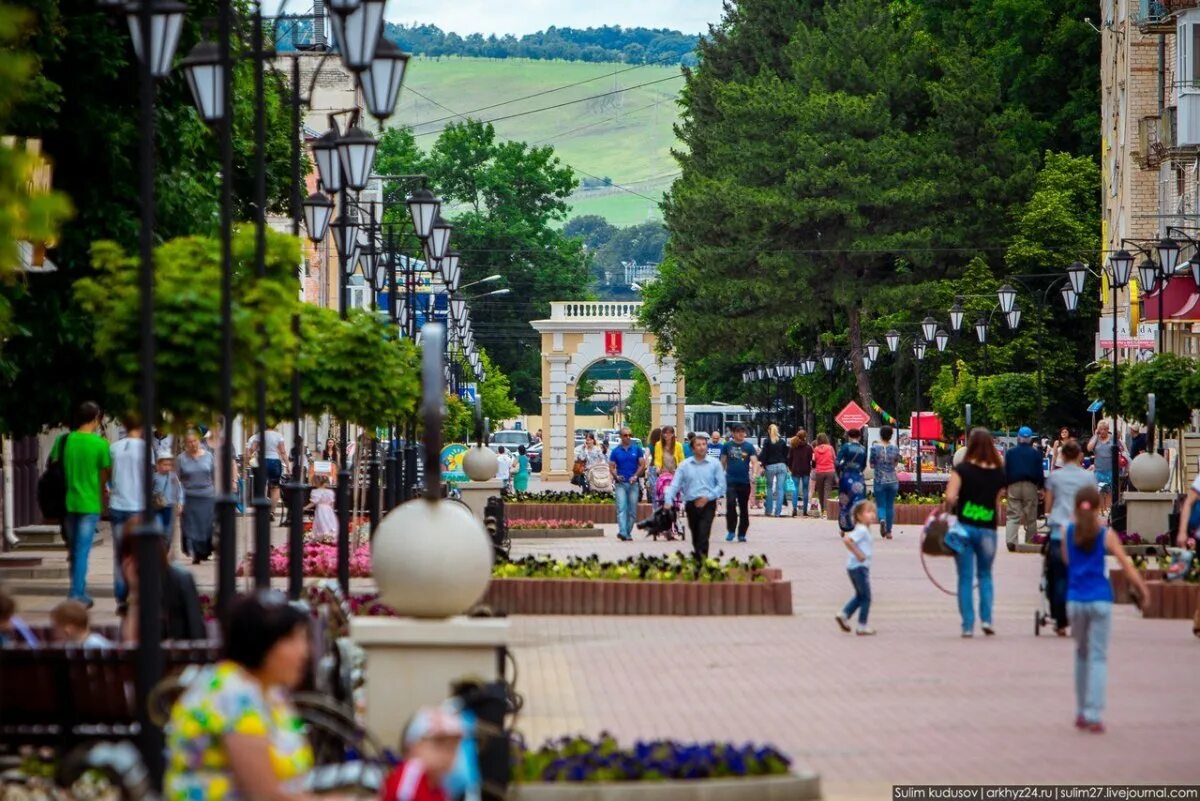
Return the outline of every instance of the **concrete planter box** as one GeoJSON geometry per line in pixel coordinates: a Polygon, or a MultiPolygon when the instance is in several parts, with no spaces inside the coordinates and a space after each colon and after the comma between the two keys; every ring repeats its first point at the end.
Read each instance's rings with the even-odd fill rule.
{"type": "MultiPolygon", "coordinates": [[[[895,504],[895,525],[923,525],[930,513],[939,507],[935,504],[895,504]]],[[[826,500],[826,514],[829,519],[836,519],[840,509],[840,503],[835,500],[826,500]]],[[[1003,511],[1001,511],[999,523],[1003,523],[1003,511]]]]}
{"type": "Polygon", "coordinates": [[[571,538],[604,537],[603,529],[597,526],[585,528],[535,528],[509,529],[509,535],[511,539],[548,539],[571,538]]]}
{"type": "MultiPolygon", "coordinates": [[[[505,513],[507,518],[516,519],[540,519],[575,520],[589,521],[598,524],[616,524],[616,508],[614,503],[563,504],[559,503],[505,503],[505,513]]],[[[638,505],[635,519],[641,521],[652,514],[652,506],[643,503],[638,505]]]]}
{"type": "Polygon", "coordinates": [[[599,783],[517,783],[510,788],[509,798],[516,801],[807,801],[820,798],[820,778],[811,772],[776,776],[687,780],[599,783]]]}
{"type": "Polygon", "coordinates": [[[1147,581],[1148,599],[1142,610],[1144,618],[1192,619],[1196,616],[1197,608],[1200,603],[1200,584],[1180,581],[1168,583],[1164,581],[1147,581]]]}
{"type": "Polygon", "coordinates": [[[481,602],[504,614],[577,615],[666,615],[689,616],[745,615],[792,615],[792,587],[789,581],[707,583],[528,578],[493,578],[481,602]]]}

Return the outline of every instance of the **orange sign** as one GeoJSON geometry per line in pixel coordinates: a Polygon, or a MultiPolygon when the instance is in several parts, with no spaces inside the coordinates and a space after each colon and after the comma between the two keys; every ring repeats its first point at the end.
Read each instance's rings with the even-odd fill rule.
{"type": "Polygon", "coordinates": [[[870,416],[860,405],[851,400],[838,414],[834,419],[844,430],[859,429],[865,426],[870,422],[870,416]]]}

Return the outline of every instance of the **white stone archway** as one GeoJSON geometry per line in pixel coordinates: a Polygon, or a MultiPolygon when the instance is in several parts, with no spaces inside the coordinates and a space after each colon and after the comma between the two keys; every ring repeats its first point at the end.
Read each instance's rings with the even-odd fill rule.
{"type": "Polygon", "coordinates": [[[589,367],[603,359],[618,358],[632,362],[647,376],[650,386],[651,426],[674,425],[678,430],[682,424],[685,399],[685,384],[673,356],[659,357],[656,352],[657,337],[638,325],[637,318],[642,304],[638,302],[596,301],[551,302],[551,318],[530,323],[541,334],[542,366],[543,477],[551,481],[570,478],[573,461],[576,385],[589,367]]]}

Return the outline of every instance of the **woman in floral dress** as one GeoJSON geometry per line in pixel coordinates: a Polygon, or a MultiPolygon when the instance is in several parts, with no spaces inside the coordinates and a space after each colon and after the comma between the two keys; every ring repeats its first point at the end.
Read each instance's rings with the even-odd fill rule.
{"type": "Polygon", "coordinates": [[[167,729],[168,762],[165,779],[165,797],[174,801],[239,801],[244,798],[267,801],[293,801],[307,796],[287,790],[287,783],[306,774],[313,766],[313,756],[301,720],[287,699],[287,692],[301,683],[309,660],[309,618],[306,612],[290,603],[279,591],[264,590],[235,600],[229,609],[224,637],[226,658],[200,673],[175,705],[167,729]]]}

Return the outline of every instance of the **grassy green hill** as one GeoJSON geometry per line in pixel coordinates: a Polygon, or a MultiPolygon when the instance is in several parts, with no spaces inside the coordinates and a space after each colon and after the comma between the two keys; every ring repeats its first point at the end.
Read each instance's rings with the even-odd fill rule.
{"type": "Polygon", "coordinates": [[[679,171],[669,151],[676,143],[673,128],[678,112],[676,97],[683,84],[678,67],[644,66],[631,69],[625,64],[464,58],[418,59],[411,61],[395,122],[411,126],[426,149],[443,126],[462,114],[494,122],[500,137],[554,146],[560,158],[575,169],[580,182],[606,178],[632,191],[611,187],[579,190],[572,198],[573,215],[599,214],[618,226],[662,218],[656,203],[679,171]],[[517,102],[505,102],[585,81],[579,85],[517,102]],[[593,96],[656,81],[648,85],[604,97],[593,96]],[[523,113],[568,103],[560,108],[529,114],[523,113]]]}

